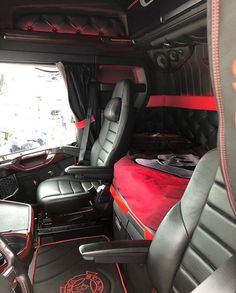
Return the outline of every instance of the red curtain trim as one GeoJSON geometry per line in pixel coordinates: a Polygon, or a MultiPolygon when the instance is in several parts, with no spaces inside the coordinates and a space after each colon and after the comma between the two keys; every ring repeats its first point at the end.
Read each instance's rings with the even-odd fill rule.
{"type": "Polygon", "coordinates": [[[154,96],[150,96],[149,101],[147,105],[147,108],[168,107],[172,107],[188,109],[199,110],[217,111],[217,105],[214,96],[178,96],[160,95],[156,95],[154,96]]]}

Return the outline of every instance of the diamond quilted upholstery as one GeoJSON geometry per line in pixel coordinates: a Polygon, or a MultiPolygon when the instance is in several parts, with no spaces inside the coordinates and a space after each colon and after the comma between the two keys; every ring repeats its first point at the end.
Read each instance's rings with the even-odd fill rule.
{"type": "Polygon", "coordinates": [[[176,108],[169,108],[165,110],[164,121],[165,131],[168,133],[174,133],[179,134],[187,138],[191,141],[196,143],[208,149],[212,149],[212,148],[216,147],[217,134],[218,122],[218,117],[217,112],[210,111],[188,110],[176,108]]]}
{"type": "Polygon", "coordinates": [[[27,31],[40,32],[46,32],[86,35],[98,36],[115,37],[123,37],[126,35],[124,26],[120,20],[116,18],[98,16],[76,15],[45,14],[34,14],[32,15],[27,15],[19,18],[16,23],[16,28],[27,31]]]}
{"type": "Polygon", "coordinates": [[[140,121],[145,121],[145,124],[136,122],[136,132],[143,133],[141,132],[154,133],[158,132],[163,133],[177,134],[183,136],[193,142],[197,144],[202,146],[208,150],[209,150],[217,146],[216,145],[218,124],[218,117],[217,112],[211,111],[194,110],[175,108],[146,108],[143,112],[140,121]]]}

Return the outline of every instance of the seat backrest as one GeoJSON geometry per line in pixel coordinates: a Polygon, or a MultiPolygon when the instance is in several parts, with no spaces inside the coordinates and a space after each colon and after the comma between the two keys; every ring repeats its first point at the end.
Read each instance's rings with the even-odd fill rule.
{"type": "Polygon", "coordinates": [[[199,163],[181,201],[169,212],[159,228],[152,243],[148,259],[148,269],[154,286],[159,293],[170,292],[190,292],[196,287],[233,254],[236,252],[236,220],[228,200],[227,194],[224,183],[218,163],[218,152],[214,150],[206,154],[199,163]]]}
{"type": "Polygon", "coordinates": [[[132,131],[133,127],[134,112],[133,103],[133,90],[132,83],[127,80],[122,80],[117,83],[114,89],[111,100],[108,103],[104,111],[104,120],[98,138],[95,142],[92,148],[90,161],[92,166],[111,166],[127,152],[129,145],[132,131]]]}

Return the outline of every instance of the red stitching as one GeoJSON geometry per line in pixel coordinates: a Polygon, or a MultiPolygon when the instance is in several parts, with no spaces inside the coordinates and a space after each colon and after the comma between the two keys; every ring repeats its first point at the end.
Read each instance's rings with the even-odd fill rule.
{"type": "Polygon", "coordinates": [[[225,127],[224,116],[225,118],[222,99],[221,79],[220,76],[219,52],[219,44],[220,22],[220,0],[212,0],[212,51],[213,69],[213,73],[215,85],[215,92],[218,106],[219,116],[219,129],[220,149],[221,163],[222,171],[225,181],[227,193],[229,201],[234,213],[236,214],[236,207],[231,186],[228,172],[226,147],[225,140],[225,133],[224,131],[225,127]]]}

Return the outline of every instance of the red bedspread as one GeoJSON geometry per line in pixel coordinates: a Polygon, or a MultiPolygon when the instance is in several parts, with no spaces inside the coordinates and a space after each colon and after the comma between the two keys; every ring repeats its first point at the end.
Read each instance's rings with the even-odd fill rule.
{"type": "Polygon", "coordinates": [[[190,179],[184,179],[159,171],[138,165],[127,157],[124,157],[115,164],[114,169],[114,176],[113,185],[121,194],[128,204],[128,205],[131,210],[142,223],[151,229],[156,230],[167,213],[171,208],[182,196],[190,179]]]}

